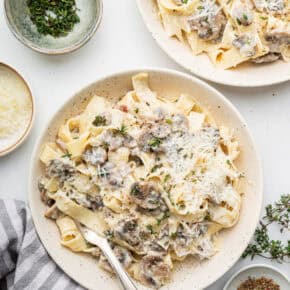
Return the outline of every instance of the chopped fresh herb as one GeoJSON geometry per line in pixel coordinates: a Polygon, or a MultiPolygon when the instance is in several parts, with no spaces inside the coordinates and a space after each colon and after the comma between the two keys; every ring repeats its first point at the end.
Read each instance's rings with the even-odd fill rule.
{"type": "Polygon", "coordinates": [[[164,178],[164,183],[165,183],[171,178],[170,174],[166,174],[164,178]]]}
{"type": "Polygon", "coordinates": [[[80,18],[77,14],[77,9],[76,5],[75,0],[28,0],[26,2],[27,4],[29,16],[31,20],[36,27],[38,32],[43,35],[50,35],[54,37],[58,37],[65,36],[72,31],[75,24],[80,22],[80,18]]]}
{"type": "Polygon", "coordinates": [[[173,232],[175,233],[171,233],[170,237],[172,238],[170,239],[176,239],[177,237],[177,232],[173,232]]]}
{"type": "Polygon", "coordinates": [[[159,146],[161,143],[161,139],[156,137],[154,137],[148,141],[148,145],[151,147],[155,148],[159,146]]]}
{"type": "Polygon", "coordinates": [[[166,119],[166,123],[170,125],[173,123],[171,119],[166,119]]]}
{"type": "Polygon", "coordinates": [[[98,115],[97,115],[92,123],[94,126],[105,126],[107,122],[106,118],[104,116],[98,115]]]}
{"type": "Polygon", "coordinates": [[[243,14],[243,19],[247,21],[248,20],[248,16],[244,13],[243,14]]]}
{"type": "Polygon", "coordinates": [[[179,153],[184,149],[182,148],[178,148],[177,151],[179,153]]]}
{"type": "Polygon", "coordinates": [[[162,164],[158,164],[154,166],[153,166],[151,170],[151,173],[157,172],[155,171],[163,166],[162,164]]]}
{"type": "Polygon", "coordinates": [[[139,108],[137,108],[134,110],[137,115],[139,111],[139,108]]]}
{"type": "Polygon", "coordinates": [[[275,223],[280,226],[280,231],[282,234],[284,230],[289,231],[289,224],[290,202],[290,194],[280,196],[279,201],[272,204],[267,205],[265,209],[266,213],[260,222],[260,226],[256,230],[254,235],[254,239],[253,243],[249,244],[242,256],[244,258],[250,256],[252,260],[256,255],[267,259],[274,260],[281,263],[284,262],[290,262],[290,239],[285,243],[279,240],[273,240],[270,238],[268,228],[271,224],[275,223]]]}
{"type": "Polygon", "coordinates": [[[242,24],[239,18],[236,18],[237,23],[240,25],[242,24]]]}
{"type": "Polygon", "coordinates": [[[227,160],[226,162],[230,167],[232,164],[230,160],[227,160]]]}
{"type": "Polygon", "coordinates": [[[260,19],[263,20],[267,20],[268,18],[269,17],[261,16],[260,15],[260,19]]]}
{"type": "Polygon", "coordinates": [[[165,211],[162,217],[158,219],[157,220],[157,225],[160,225],[162,221],[170,217],[170,213],[167,209],[167,211],[165,211]]]}
{"type": "Polygon", "coordinates": [[[189,0],[182,0],[183,5],[184,4],[187,4],[189,0]]]}
{"type": "Polygon", "coordinates": [[[121,127],[116,129],[116,132],[119,134],[123,135],[123,136],[127,134],[127,127],[123,124],[122,123],[121,127]]]}
{"type": "Polygon", "coordinates": [[[72,154],[70,154],[67,150],[66,154],[65,154],[60,157],[65,158],[71,158],[72,154]]]}
{"type": "Polygon", "coordinates": [[[146,225],[146,227],[151,234],[154,234],[153,226],[151,224],[147,224],[149,225],[146,225]]]}
{"type": "Polygon", "coordinates": [[[203,10],[204,8],[204,6],[198,6],[197,9],[199,10],[203,10]]]}

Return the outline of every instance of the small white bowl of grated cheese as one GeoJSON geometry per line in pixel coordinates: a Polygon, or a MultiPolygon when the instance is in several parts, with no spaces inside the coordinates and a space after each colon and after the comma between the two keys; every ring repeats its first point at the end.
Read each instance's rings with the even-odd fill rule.
{"type": "Polygon", "coordinates": [[[9,153],[18,147],[26,138],[30,133],[34,118],[34,100],[30,89],[27,83],[19,73],[9,66],[3,63],[0,63],[0,156],[3,156],[9,153]]]}

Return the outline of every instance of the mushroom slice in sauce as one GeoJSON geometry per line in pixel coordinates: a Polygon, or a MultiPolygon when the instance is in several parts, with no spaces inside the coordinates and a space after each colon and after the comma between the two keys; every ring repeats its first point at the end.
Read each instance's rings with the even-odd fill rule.
{"type": "Polygon", "coordinates": [[[170,273],[170,266],[164,261],[164,257],[159,256],[161,255],[156,255],[148,254],[142,258],[140,265],[141,271],[141,281],[150,287],[158,288],[162,286],[164,280],[168,278],[170,273]]]}
{"type": "Polygon", "coordinates": [[[154,183],[148,182],[137,182],[133,184],[131,188],[130,195],[135,204],[144,209],[153,210],[155,210],[164,204],[160,192],[154,183]]]}
{"type": "Polygon", "coordinates": [[[139,245],[140,247],[141,240],[139,234],[139,230],[137,222],[137,218],[130,218],[132,219],[127,219],[119,221],[115,229],[114,230],[114,235],[116,238],[129,244],[130,246],[138,248],[139,245]]]}
{"type": "Polygon", "coordinates": [[[201,5],[197,7],[197,12],[190,18],[189,23],[192,30],[196,30],[200,38],[206,40],[211,41],[218,40],[221,36],[224,30],[227,20],[223,12],[221,7],[215,1],[209,0],[204,0],[201,5]]]}
{"type": "Polygon", "coordinates": [[[72,177],[75,173],[76,172],[73,166],[66,162],[58,159],[51,160],[46,170],[47,175],[52,178],[55,177],[55,178],[59,178],[60,181],[63,182],[68,179],[72,177]]]}
{"type": "Polygon", "coordinates": [[[281,58],[281,54],[279,53],[271,52],[267,54],[257,58],[253,59],[252,60],[253,63],[259,64],[264,63],[268,63],[276,61],[281,58]]]}

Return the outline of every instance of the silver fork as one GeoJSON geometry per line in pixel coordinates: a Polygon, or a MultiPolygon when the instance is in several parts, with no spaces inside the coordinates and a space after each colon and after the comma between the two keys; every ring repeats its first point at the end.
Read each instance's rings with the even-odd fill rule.
{"type": "Polygon", "coordinates": [[[78,227],[86,240],[92,244],[96,245],[100,248],[107,259],[109,263],[117,275],[122,285],[123,289],[128,290],[137,290],[137,288],[129,276],[123,268],[123,267],[116,256],[109,244],[106,238],[101,236],[101,235],[79,224],[78,223],[78,227]]]}

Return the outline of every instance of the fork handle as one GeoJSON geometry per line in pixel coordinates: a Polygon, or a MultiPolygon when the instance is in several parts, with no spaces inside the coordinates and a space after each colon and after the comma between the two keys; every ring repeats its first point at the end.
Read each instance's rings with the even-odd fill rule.
{"type": "Polygon", "coordinates": [[[138,290],[129,276],[126,272],[116,256],[112,249],[107,241],[104,243],[102,243],[101,248],[109,263],[117,275],[122,285],[124,290],[138,290]]]}

